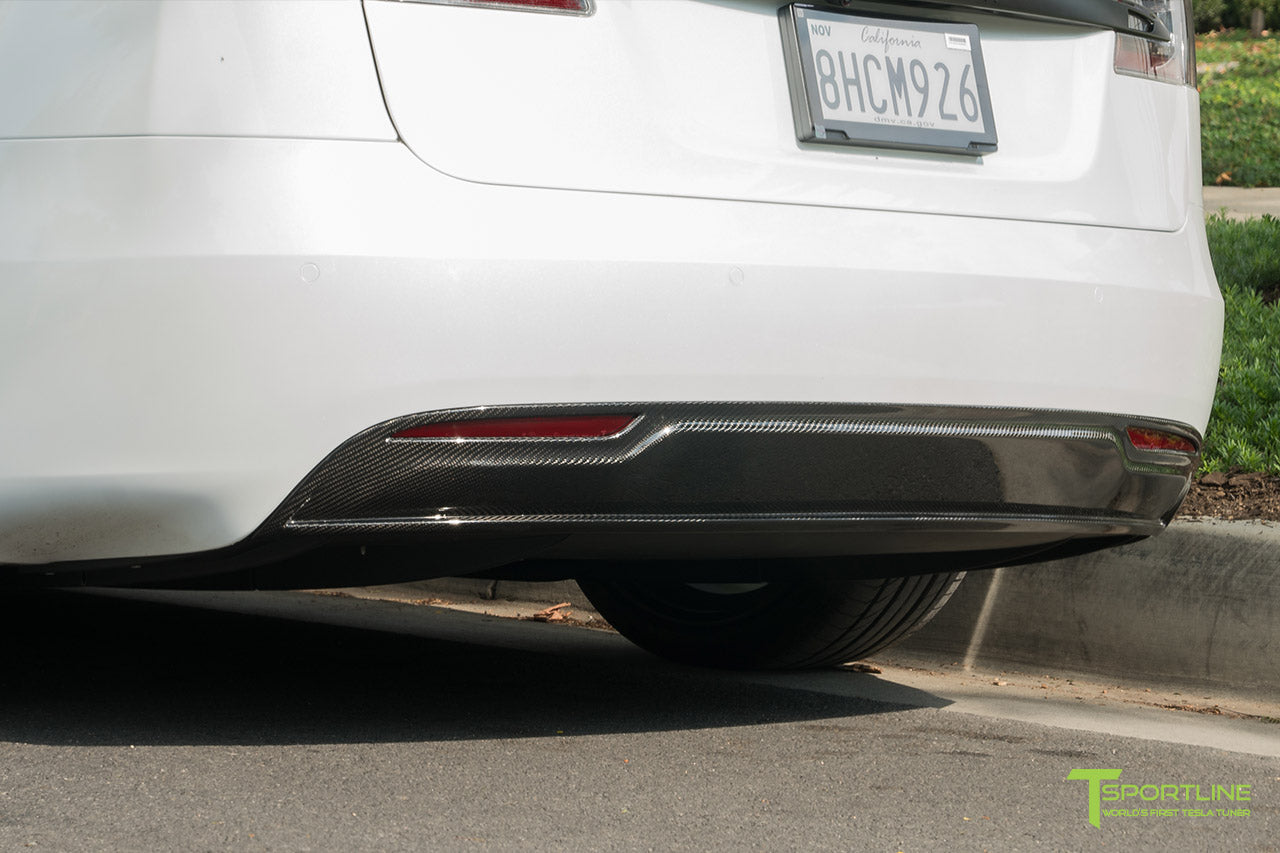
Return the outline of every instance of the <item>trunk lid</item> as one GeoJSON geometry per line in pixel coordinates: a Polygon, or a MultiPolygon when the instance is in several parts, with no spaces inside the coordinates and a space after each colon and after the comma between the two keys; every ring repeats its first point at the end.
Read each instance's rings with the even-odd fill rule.
{"type": "Polygon", "coordinates": [[[1096,26],[882,3],[850,8],[849,12],[977,25],[999,149],[983,156],[808,143],[797,140],[779,4],[744,0],[599,0],[593,14],[584,17],[386,0],[366,0],[366,13],[378,68],[392,119],[405,143],[428,165],[464,180],[509,185],[917,212],[1173,230],[1183,225],[1197,181],[1196,94],[1187,87],[1117,75],[1114,70],[1115,32],[1096,26]]]}

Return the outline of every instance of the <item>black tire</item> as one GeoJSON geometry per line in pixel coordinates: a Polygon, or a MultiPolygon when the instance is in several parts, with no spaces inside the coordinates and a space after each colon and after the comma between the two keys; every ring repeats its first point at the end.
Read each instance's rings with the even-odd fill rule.
{"type": "Polygon", "coordinates": [[[964,572],[870,579],[798,573],[791,579],[753,584],[695,584],[659,579],[580,579],[580,587],[596,608],[621,634],[654,654],[680,662],[727,668],[789,669],[818,668],[863,658],[902,638],[928,621],[945,603],[964,576],[964,572]]]}

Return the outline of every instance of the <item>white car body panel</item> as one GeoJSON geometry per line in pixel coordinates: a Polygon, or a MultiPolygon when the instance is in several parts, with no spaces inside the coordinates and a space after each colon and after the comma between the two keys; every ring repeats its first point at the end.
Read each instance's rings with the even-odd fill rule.
{"type": "MultiPolygon", "coordinates": [[[[358,2],[146,3],[14,4],[0,11],[0,64],[43,69],[45,83],[0,85],[0,287],[0,509],[0,562],[24,565],[190,553],[232,546],[253,532],[305,475],[346,439],[374,424],[410,413],[461,407],[624,401],[842,401],[1058,409],[1135,414],[1205,429],[1217,373],[1223,311],[1204,237],[1198,185],[1195,91],[1111,74],[1110,34],[1090,31],[1053,43],[1053,60],[1106,90],[1103,104],[1073,103],[1061,126],[1020,116],[1009,105],[1031,93],[1040,69],[990,75],[1002,150],[981,160],[876,151],[800,149],[792,131],[775,16],[761,5],[603,1],[587,19],[373,1],[366,4],[397,135],[384,107],[358,2]],[[532,107],[510,104],[505,135],[489,136],[474,126],[476,99],[448,91],[496,82],[430,24],[474,20],[490,45],[516,51],[532,31],[551,76],[531,75],[557,117],[583,96],[544,85],[562,73],[612,94],[588,131],[579,115],[559,142],[532,107]],[[723,22],[723,47],[740,39],[755,45],[731,140],[706,138],[692,34],[723,22]],[[22,52],[17,24],[39,26],[45,53],[22,52]],[[588,27],[611,36],[588,45],[565,36],[588,27]],[[666,67],[652,53],[660,36],[672,38],[666,67]],[[637,40],[634,54],[617,53],[627,27],[637,40]],[[1138,151],[1121,144],[1128,135],[1159,143],[1138,151]],[[154,55],[111,64],[152,42],[154,55]],[[644,60],[654,73],[618,78],[644,60]]],[[[1023,25],[1000,21],[986,48],[990,65],[1015,55],[1023,25]]],[[[529,81],[507,74],[513,92],[529,81]]]]}
{"type": "Polygon", "coordinates": [[[1180,228],[1199,193],[1197,118],[1194,90],[1117,76],[1112,70],[1113,32],[979,15],[956,17],[980,25],[1000,150],[983,158],[799,144],[795,136],[776,3],[748,0],[720,3],[667,0],[604,0],[591,18],[524,14],[516,26],[495,10],[385,0],[366,3],[372,40],[391,115],[405,142],[427,163],[455,177],[492,183],[774,202],[1173,230],[1180,228]]]}
{"type": "Polygon", "coordinates": [[[131,0],[119,2],[88,0],[9,0],[0,5],[0,80],[12,81],[0,88],[0,138],[30,138],[141,135],[201,135],[393,140],[397,137],[383,106],[359,2],[275,2],[271,0],[131,0]]]}

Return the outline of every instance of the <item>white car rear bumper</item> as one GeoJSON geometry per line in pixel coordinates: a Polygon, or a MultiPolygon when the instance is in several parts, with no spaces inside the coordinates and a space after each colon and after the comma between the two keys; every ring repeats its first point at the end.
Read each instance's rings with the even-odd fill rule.
{"type": "Polygon", "coordinates": [[[199,552],[230,546],[251,534],[326,455],[368,426],[416,412],[467,407],[627,401],[777,401],[1054,409],[1123,414],[1174,422],[1204,431],[1217,374],[1223,312],[1197,210],[1181,231],[1163,232],[789,205],[478,185],[427,168],[399,143],[217,138],[103,138],[0,142],[0,481],[0,563],[31,564],[199,552]]]}

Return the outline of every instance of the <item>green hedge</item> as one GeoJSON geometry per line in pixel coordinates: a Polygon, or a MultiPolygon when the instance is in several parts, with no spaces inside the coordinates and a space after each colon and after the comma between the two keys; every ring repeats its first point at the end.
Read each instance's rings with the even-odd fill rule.
{"type": "Polygon", "coordinates": [[[1275,26],[1280,20],[1280,0],[1194,0],[1193,13],[1197,32],[1207,32],[1214,29],[1239,27],[1247,29],[1250,25],[1251,12],[1255,8],[1263,9],[1267,26],[1275,26]]]}
{"type": "Polygon", "coordinates": [[[1280,39],[1241,40],[1236,32],[1203,36],[1197,42],[1201,112],[1203,183],[1207,184],[1222,183],[1233,186],[1280,186],[1280,81],[1280,39]]]}
{"type": "Polygon", "coordinates": [[[1222,362],[1212,416],[1205,438],[1202,471],[1225,470],[1235,465],[1247,471],[1264,471],[1280,474],[1280,356],[1280,270],[1280,220],[1270,216],[1241,223],[1213,215],[1207,223],[1209,243],[1226,308],[1222,362]]]}

